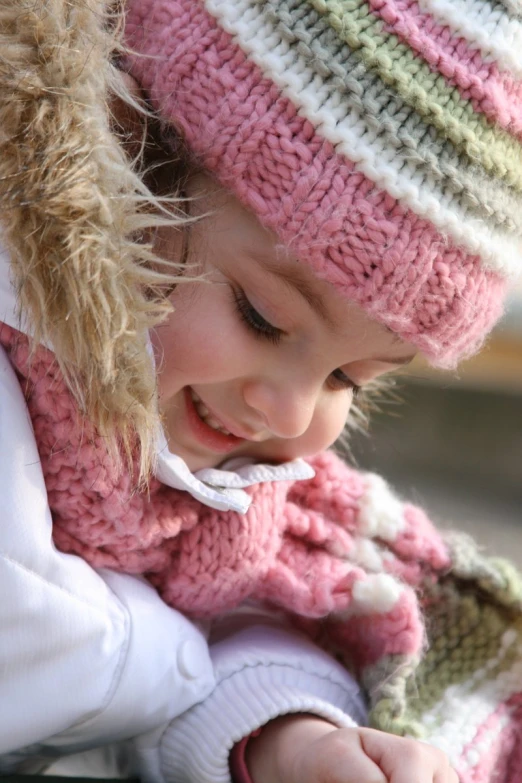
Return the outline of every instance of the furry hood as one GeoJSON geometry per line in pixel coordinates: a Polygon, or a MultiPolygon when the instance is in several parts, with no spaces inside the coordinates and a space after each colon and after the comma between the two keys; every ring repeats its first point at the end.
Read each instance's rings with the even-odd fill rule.
{"type": "Polygon", "coordinates": [[[121,54],[122,10],[100,0],[1,0],[0,11],[0,165],[1,231],[10,257],[19,310],[35,341],[50,343],[81,408],[110,443],[123,445],[130,452],[137,440],[141,446],[141,477],[150,470],[158,419],[154,372],[147,349],[147,330],[164,317],[170,306],[154,293],[161,276],[146,265],[154,257],[149,246],[137,242],[140,230],[156,221],[150,217],[155,203],[111,127],[109,97],[115,94],[132,103],[114,59],[121,54]]]}

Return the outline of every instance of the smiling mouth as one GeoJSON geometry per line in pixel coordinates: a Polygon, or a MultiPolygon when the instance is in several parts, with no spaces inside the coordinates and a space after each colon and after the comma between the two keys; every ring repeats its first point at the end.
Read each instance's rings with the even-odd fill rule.
{"type": "Polygon", "coordinates": [[[184,391],[187,419],[193,435],[200,444],[216,453],[227,454],[244,442],[244,438],[236,436],[224,427],[222,423],[213,416],[203,402],[191,387],[186,387],[184,391]]]}
{"type": "Polygon", "coordinates": [[[232,436],[232,433],[225,428],[209,411],[203,402],[191,387],[190,391],[191,397],[195,408],[200,418],[211,428],[228,436],[232,436]]]}

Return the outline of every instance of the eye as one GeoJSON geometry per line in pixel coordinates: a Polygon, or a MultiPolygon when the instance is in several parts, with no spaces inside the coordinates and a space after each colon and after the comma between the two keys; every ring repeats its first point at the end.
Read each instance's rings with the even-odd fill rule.
{"type": "Polygon", "coordinates": [[[357,396],[361,390],[361,387],[355,384],[341,369],[337,369],[329,376],[328,381],[329,388],[335,391],[340,390],[351,390],[353,397],[357,396]]]}
{"type": "Polygon", "coordinates": [[[240,317],[243,322],[254,335],[259,338],[265,339],[275,344],[279,343],[284,332],[268,322],[251,304],[242,290],[232,290],[235,306],[240,317]]]}

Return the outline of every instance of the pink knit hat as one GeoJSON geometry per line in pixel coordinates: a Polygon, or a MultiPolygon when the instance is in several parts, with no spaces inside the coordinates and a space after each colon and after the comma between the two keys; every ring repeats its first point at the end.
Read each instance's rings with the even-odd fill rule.
{"type": "Polygon", "coordinates": [[[416,345],[435,364],[448,367],[477,350],[500,315],[508,277],[522,268],[522,17],[510,0],[204,0],[127,0],[126,41],[135,53],[127,65],[161,115],[181,132],[193,154],[305,263],[402,338],[416,345]]]}

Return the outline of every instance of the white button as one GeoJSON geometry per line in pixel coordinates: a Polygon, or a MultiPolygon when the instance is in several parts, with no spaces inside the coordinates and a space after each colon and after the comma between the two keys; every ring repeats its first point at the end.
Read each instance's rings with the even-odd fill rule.
{"type": "Polygon", "coordinates": [[[207,665],[207,650],[202,644],[194,640],[187,640],[182,643],[178,649],[177,658],[177,662],[180,673],[187,679],[195,679],[202,676],[206,673],[207,665]]]}

